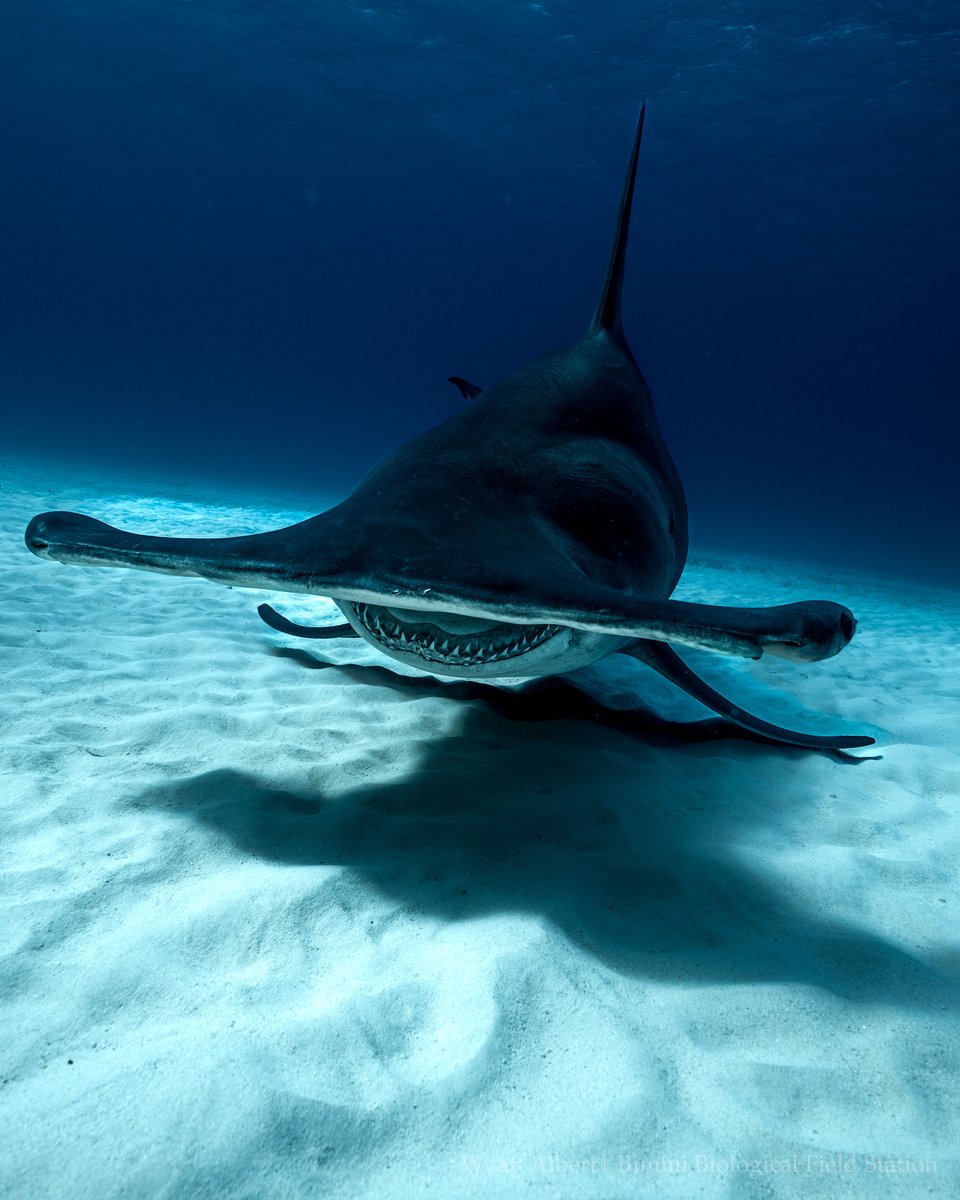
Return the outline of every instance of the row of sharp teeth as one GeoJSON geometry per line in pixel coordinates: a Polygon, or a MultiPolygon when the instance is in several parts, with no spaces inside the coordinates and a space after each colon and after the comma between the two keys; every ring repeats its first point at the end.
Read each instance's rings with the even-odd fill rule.
{"type": "Polygon", "coordinates": [[[440,638],[423,630],[409,631],[398,623],[389,619],[385,623],[380,611],[358,602],[354,607],[357,616],[366,629],[387,648],[411,653],[428,660],[463,665],[477,665],[517,656],[538,646],[559,631],[560,627],[553,625],[520,626],[525,632],[507,643],[498,644],[473,638],[462,642],[453,637],[440,638]]]}

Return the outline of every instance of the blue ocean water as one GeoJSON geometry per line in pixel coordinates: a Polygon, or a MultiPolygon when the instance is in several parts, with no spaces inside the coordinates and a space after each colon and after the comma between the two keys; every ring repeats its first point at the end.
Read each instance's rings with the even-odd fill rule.
{"type": "Polygon", "coordinates": [[[759,4],[696,2],[364,2],[35,2],[0,7],[0,224],[4,239],[0,319],[0,375],[6,451],[243,484],[344,494],[384,452],[460,407],[450,374],[486,384],[584,332],[602,280],[633,123],[641,98],[649,104],[625,291],[625,324],[689,494],[693,549],[718,547],[855,565],[877,572],[957,582],[958,440],[957,294],[960,145],[955,133],[960,25],[955,5],[922,0],[759,4]]]}

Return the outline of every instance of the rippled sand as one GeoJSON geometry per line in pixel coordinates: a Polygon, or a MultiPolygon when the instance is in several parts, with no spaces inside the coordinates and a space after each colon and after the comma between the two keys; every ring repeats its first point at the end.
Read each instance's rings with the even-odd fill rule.
{"type": "Polygon", "coordinates": [[[34,512],[66,506],[145,532],[245,533],[308,515],[159,486],[145,499],[141,483],[7,461],[2,472],[2,943],[0,1192],[13,1198],[264,1197],[711,1197],[956,1196],[960,1187],[960,957],[958,953],[960,597],[947,593],[757,561],[694,561],[678,596],[756,605],[824,595],[850,604],[861,622],[857,639],[839,658],[811,666],[690,656],[715,684],[768,719],[817,732],[874,732],[881,757],[858,763],[735,739],[687,740],[674,723],[710,715],[635,662],[621,659],[523,693],[385,671],[385,660],[361,642],[303,643],[262,625],[255,606],[268,598],[295,620],[334,619],[329,603],[126,571],[65,567],[35,560],[22,545],[22,528],[34,512]]]}

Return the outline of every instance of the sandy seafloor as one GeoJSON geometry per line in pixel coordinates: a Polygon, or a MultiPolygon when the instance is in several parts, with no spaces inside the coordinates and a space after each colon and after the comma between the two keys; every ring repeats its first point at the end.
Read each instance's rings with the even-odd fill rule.
{"type": "Polygon", "coordinates": [[[156,1197],[710,1197],[955,1196],[960,1194],[960,957],[958,953],[960,596],[920,586],[747,560],[693,559],[678,596],[765,605],[819,595],[849,603],[861,622],[855,642],[838,658],[812,666],[689,655],[714,683],[766,718],[817,732],[874,732],[882,757],[860,762],[733,739],[686,742],[669,723],[709,715],[635,661],[611,659],[567,683],[548,683],[529,694],[387,672],[376,652],[358,641],[298,642],[265,628],[255,610],[263,598],[300,621],[332,618],[327,601],[218,587],[202,581],[40,562],[22,544],[23,525],[36,511],[72,507],[144,532],[227,534],[273,527],[310,513],[190,488],[7,460],[2,465],[2,951],[0,1195],[18,1200],[156,1197]]]}

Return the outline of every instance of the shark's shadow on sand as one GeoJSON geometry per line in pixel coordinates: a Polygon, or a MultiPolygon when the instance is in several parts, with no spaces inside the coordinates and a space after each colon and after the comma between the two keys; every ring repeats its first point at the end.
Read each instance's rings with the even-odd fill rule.
{"type": "MultiPolygon", "coordinates": [[[[405,700],[432,694],[460,702],[478,701],[508,721],[537,723],[564,719],[590,721],[651,744],[674,747],[730,739],[768,746],[783,746],[777,738],[767,737],[721,717],[682,721],[670,720],[639,704],[633,694],[628,708],[608,706],[566,675],[530,680],[511,688],[471,681],[448,682],[429,675],[407,676],[378,665],[332,663],[297,648],[276,647],[270,652],[276,657],[291,660],[310,670],[336,669],[338,673],[353,681],[386,687],[405,700]]],[[[797,748],[797,754],[816,753],[853,765],[878,759],[883,755],[854,755],[833,747],[816,750],[797,748]]]]}
{"type": "MultiPolygon", "coordinates": [[[[149,790],[137,803],[192,819],[231,841],[242,855],[289,865],[344,865],[355,874],[359,895],[372,888],[395,910],[453,922],[509,912],[537,914],[581,949],[618,973],[679,985],[790,983],[812,986],[857,1003],[884,1003],[905,1008],[960,1009],[960,984],[936,964],[921,960],[870,930],[805,911],[737,852],[745,828],[776,825],[793,801],[731,786],[744,759],[773,758],[782,771],[784,749],[725,739],[724,722],[696,722],[692,730],[647,713],[614,713],[568,681],[544,681],[524,696],[478,685],[403,678],[376,667],[351,667],[346,675],[390,686],[412,703],[425,694],[457,692],[456,723],[446,736],[425,741],[417,767],[389,781],[338,791],[284,787],[269,779],[224,768],[149,790]],[[656,749],[667,741],[674,747],[666,757],[656,749]],[[578,753],[562,753],[574,737],[578,753]],[[736,801],[716,798],[733,791],[736,801]]],[[[315,667],[325,665],[296,650],[284,653],[315,667]]]]}

